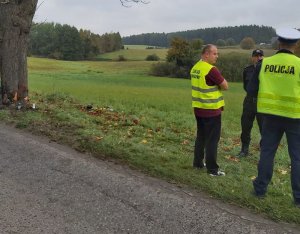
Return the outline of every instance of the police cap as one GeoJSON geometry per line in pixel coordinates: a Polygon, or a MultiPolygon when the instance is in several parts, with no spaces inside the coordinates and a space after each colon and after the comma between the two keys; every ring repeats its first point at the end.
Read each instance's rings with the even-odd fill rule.
{"type": "Polygon", "coordinates": [[[298,29],[288,28],[278,28],[280,29],[276,29],[276,33],[278,37],[278,40],[281,42],[292,44],[296,43],[300,38],[300,31],[296,30],[298,29]]]}
{"type": "Polygon", "coordinates": [[[259,49],[255,49],[254,51],[253,49],[252,56],[252,57],[257,56],[264,56],[264,54],[263,50],[259,49]]]}

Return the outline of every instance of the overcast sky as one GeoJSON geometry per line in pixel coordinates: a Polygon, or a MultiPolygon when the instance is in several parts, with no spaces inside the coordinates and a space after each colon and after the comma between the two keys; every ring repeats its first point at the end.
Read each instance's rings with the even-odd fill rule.
{"type": "Polygon", "coordinates": [[[281,27],[285,27],[300,28],[300,0],[251,0],[249,1],[241,0],[149,0],[149,4],[139,4],[131,3],[131,7],[127,8],[122,6],[119,0],[39,0],[39,7],[34,18],[34,22],[52,22],[74,26],[78,29],[86,29],[98,34],[114,32],[120,32],[121,36],[126,36],[144,33],[150,33],[154,32],[163,33],[191,30],[204,28],[228,26],[251,25],[251,24],[269,26],[276,28],[281,27]]]}

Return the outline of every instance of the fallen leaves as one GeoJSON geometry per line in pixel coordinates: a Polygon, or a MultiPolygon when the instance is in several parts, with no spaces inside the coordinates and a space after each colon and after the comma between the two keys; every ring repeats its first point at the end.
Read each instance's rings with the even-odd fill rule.
{"type": "Polygon", "coordinates": [[[101,137],[97,136],[95,138],[96,141],[99,141],[103,139],[105,137],[101,137]]]}
{"type": "Polygon", "coordinates": [[[223,151],[227,152],[231,151],[233,147],[225,146],[222,147],[223,151]]]}
{"type": "Polygon", "coordinates": [[[236,157],[232,156],[225,156],[226,159],[230,161],[236,162],[240,162],[240,159],[236,157]]]}
{"type": "Polygon", "coordinates": [[[287,175],[288,173],[288,171],[283,169],[278,169],[277,171],[282,175],[287,175]]]}
{"type": "Polygon", "coordinates": [[[105,125],[118,127],[119,126],[129,126],[140,125],[141,120],[137,116],[131,115],[127,115],[123,112],[118,112],[113,109],[114,108],[108,107],[94,107],[94,106],[90,104],[86,106],[80,106],[80,111],[85,112],[89,115],[102,118],[105,120],[105,125]]]}

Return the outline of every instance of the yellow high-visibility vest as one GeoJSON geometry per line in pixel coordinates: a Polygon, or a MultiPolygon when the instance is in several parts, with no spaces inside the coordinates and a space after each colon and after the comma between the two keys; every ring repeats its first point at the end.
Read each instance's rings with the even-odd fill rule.
{"type": "Polygon", "coordinates": [[[259,84],[258,99],[257,108],[258,112],[286,117],[296,119],[300,118],[300,58],[299,58],[293,54],[285,53],[278,53],[273,56],[263,59],[261,69],[259,75],[259,84]]]}
{"type": "Polygon", "coordinates": [[[223,96],[218,86],[217,85],[213,86],[207,86],[205,77],[214,66],[208,63],[201,60],[195,64],[191,70],[190,75],[191,75],[192,95],[192,107],[200,108],[205,109],[218,109],[224,106],[225,104],[223,96]]]}

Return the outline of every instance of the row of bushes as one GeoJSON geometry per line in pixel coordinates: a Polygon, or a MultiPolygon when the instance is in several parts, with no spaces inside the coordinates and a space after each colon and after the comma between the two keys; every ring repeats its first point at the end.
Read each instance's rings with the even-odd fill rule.
{"type": "Polygon", "coordinates": [[[164,77],[179,78],[189,78],[190,75],[189,75],[191,67],[179,67],[173,62],[158,62],[160,63],[153,64],[149,72],[149,75],[156,76],[164,77]]]}
{"type": "MultiPolygon", "coordinates": [[[[228,82],[242,82],[242,75],[244,67],[250,64],[249,57],[248,55],[240,53],[232,52],[218,58],[217,64],[216,65],[228,82]]],[[[190,77],[189,73],[191,68],[194,64],[187,65],[183,67],[179,67],[173,62],[158,62],[160,63],[153,64],[150,70],[149,74],[155,76],[183,78],[189,79],[190,77]]],[[[194,63],[198,62],[195,59],[194,63]]]]}
{"type": "Polygon", "coordinates": [[[247,66],[251,64],[250,60],[249,59],[249,55],[240,53],[233,52],[231,53],[225,55],[227,56],[221,56],[219,57],[216,65],[228,82],[240,82],[242,81],[242,77],[243,69],[247,66]]]}
{"type": "MultiPolygon", "coordinates": [[[[160,60],[159,56],[158,56],[155,54],[150,54],[152,55],[148,55],[145,60],[148,61],[158,61],[160,60]]],[[[119,55],[117,59],[115,60],[120,61],[127,61],[126,57],[123,55],[119,55]]]]}
{"type": "MultiPolygon", "coordinates": [[[[241,53],[232,52],[225,55],[219,57],[216,65],[220,71],[227,81],[232,82],[242,82],[242,77],[243,69],[250,63],[248,55],[241,53]]],[[[179,66],[174,62],[161,62],[153,64],[149,72],[150,75],[164,77],[169,77],[190,79],[190,71],[192,67],[197,61],[196,58],[192,63],[184,66],[179,66]]],[[[161,59],[155,54],[151,54],[146,57],[145,61],[158,61],[161,59]]],[[[123,55],[119,55],[117,61],[125,61],[127,60],[123,55]]]]}

